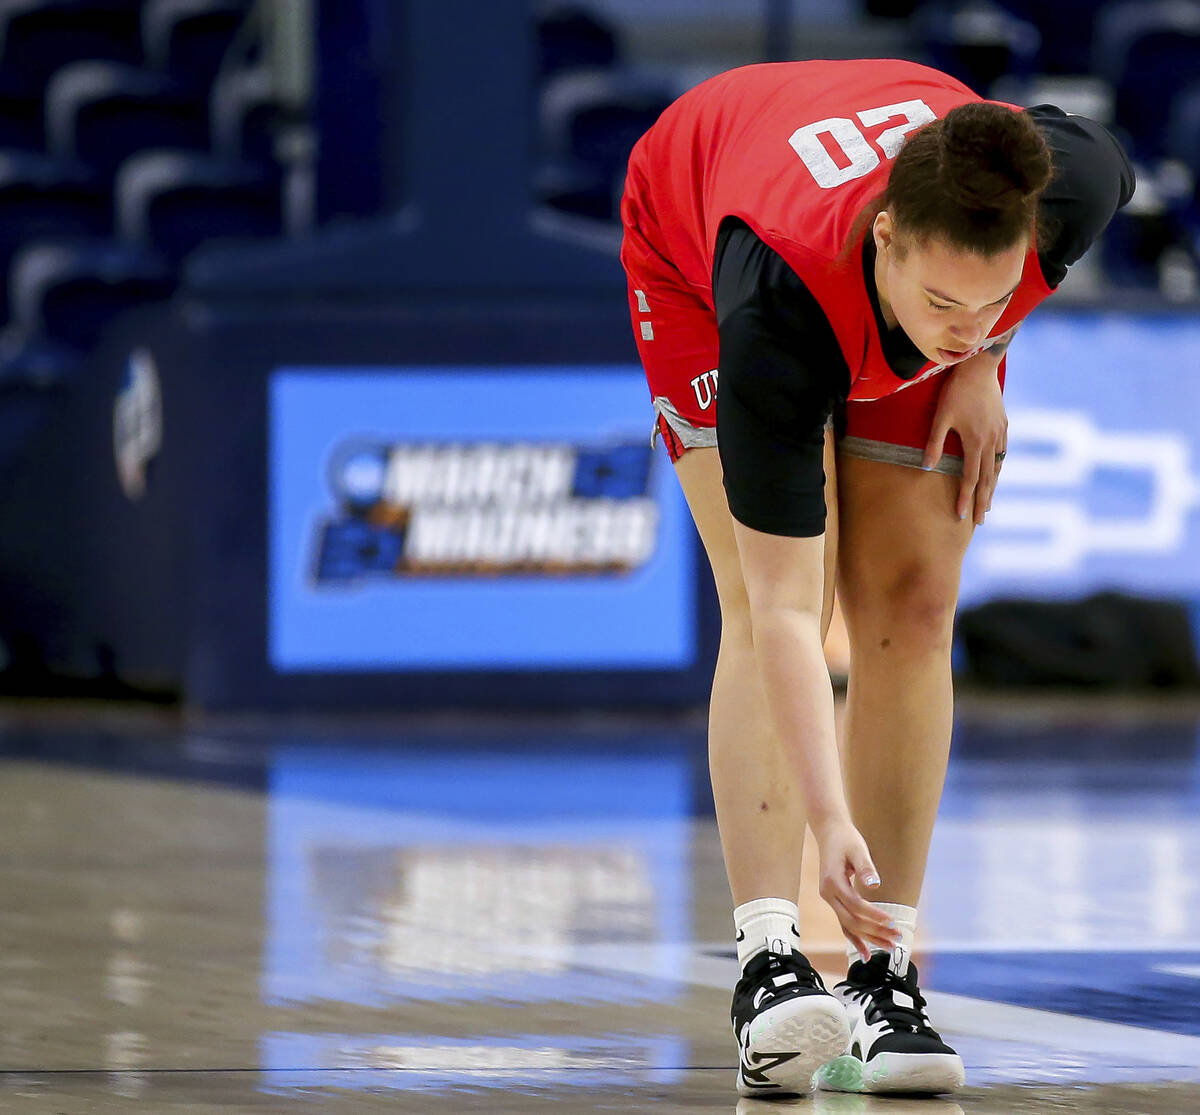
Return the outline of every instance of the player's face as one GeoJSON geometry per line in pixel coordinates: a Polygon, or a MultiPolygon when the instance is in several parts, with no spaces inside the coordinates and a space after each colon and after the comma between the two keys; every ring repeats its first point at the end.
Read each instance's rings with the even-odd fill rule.
{"type": "Polygon", "coordinates": [[[921,352],[933,363],[947,365],[964,359],[986,339],[1008,305],[1022,275],[1028,243],[1024,240],[994,257],[960,251],[939,240],[902,242],[899,252],[890,213],[880,213],[873,228],[877,248],[876,279],[882,307],[889,326],[898,324],[921,352]]]}

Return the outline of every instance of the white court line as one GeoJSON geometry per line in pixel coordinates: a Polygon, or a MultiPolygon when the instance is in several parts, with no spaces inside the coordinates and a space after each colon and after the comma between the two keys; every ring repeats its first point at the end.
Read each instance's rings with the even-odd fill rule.
{"type": "MultiPolygon", "coordinates": [[[[1052,953],[1105,954],[1190,953],[1200,954],[1200,940],[1176,940],[1148,939],[1119,942],[1106,942],[1102,945],[1082,945],[1077,942],[1050,942],[1040,939],[1021,939],[984,942],[969,940],[923,940],[919,938],[914,950],[918,956],[922,953],[935,955],[946,954],[1052,953]]],[[[842,952],[844,942],[829,939],[810,942],[806,947],[807,953],[842,952]]],[[[729,942],[716,942],[711,944],[697,944],[696,949],[712,951],[733,951],[729,942]]]]}
{"type": "Polygon", "coordinates": [[[1159,965],[1152,968],[1156,972],[1179,976],[1192,979],[1200,979],[1200,965],[1159,965]]]}
{"type": "MultiPolygon", "coordinates": [[[[1157,953],[1200,953],[1200,941],[1141,940],[1090,945],[1029,939],[1022,940],[991,942],[957,941],[918,942],[915,953],[941,954],[1026,952],[1031,953],[1112,953],[1116,954],[1157,953]]],[[[731,947],[725,943],[711,946],[716,949],[731,947]]],[[[830,943],[830,948],[839,947],[830,943]]]]}
{"type": "MultiPolygon", "coordinates": [[[[1160,1066],[1200,1065],[1200,1037],[1089,1019],[1069,1014],[931,991],[924,993],[940,1030],[982,1039],[1036,1044],[1087,1055],[1090,1061],[1125,1063],[1132,1057],[1160,1066]]],[[[573,965],[653,979],[685,983],[731,991],[737,976],[736,960],[708,955],[695,945],[618,945],[575,946],[569,953],[573,965]]]]}

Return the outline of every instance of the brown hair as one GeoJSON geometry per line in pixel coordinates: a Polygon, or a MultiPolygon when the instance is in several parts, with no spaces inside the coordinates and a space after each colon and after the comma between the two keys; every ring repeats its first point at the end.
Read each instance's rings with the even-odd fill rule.
{"type": "Polygon", "coordinates": [[[855,227],[855,242],[882,209],[892,210],[901,255],[909,243],[940,239],[957,249],[990,257],[1017,244],[1025,236],[1035,234],[1039,198],[1051,179],[1053,168],[1049,148],[1032,118],[997,103],[981,102],[956,106],[947,115],[910,134],[893,165],[885,192],[872,203],[855,227]]]}

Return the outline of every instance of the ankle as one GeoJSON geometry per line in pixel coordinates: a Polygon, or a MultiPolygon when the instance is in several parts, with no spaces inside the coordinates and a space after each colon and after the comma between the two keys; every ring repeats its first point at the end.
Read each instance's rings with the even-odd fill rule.
{"type": "MultiPolygon", "coordinates": [[[[900,942],[890,953],[890,969],[902,978],[907,973],[913,949],[917,916],[916,907],[895,903],[879,902],[874,904],[892,916],[901,938],[900,942]]],[[[856,948],[847,941],[846,946],[848,964],[862,959],[856,948]]],[[[881,949],[875,949],[871,955],[885,952],[881,949]]]]}
{"type": "Polygon", "coordinates": [[[787,954],[800,948],[799,913],[796,902],[780,898],[760,898],[739,905],[734,911],[735,934],[739,965],[743,971],[749,961],[759,954],[769,951],[779,954],[787,954]]]}

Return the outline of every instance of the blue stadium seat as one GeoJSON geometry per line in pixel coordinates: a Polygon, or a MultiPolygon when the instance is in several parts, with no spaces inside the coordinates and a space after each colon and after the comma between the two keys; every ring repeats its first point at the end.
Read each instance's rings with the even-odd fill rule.
{"type": "Polygon", "coordinates": [[[36,151],[44,148],[44,138],[43,108],[41,100],[23,93],[6,90],[0,78],[0,149],[17,149],[36,151]]]}
{"type": "Polygon", "coordinates": [[[147,66],[170,74],[192,88],[207,90],[216,76],[227,51],[245,20],[250,6],[248,0],[147,0],[143,15],[143,37],[147,66]]]}
{"type": "Polygon", "coordinates": [[[1099,12],[1111,0],[996,0],[1000,5],[1014,15],[1034,25],[1041,34],[1042,44],[1039,60],[1039,68],[1049,74],[1087,74],[1091,69],[1094,20],[1099,12]]]}
{"type": "Polygon", "coordinates": [[[140,0],[4,0],[0,5],[0,90],[40,100],[50,75],[66,64],[84,58],[137,63],[141,53],[139,30],[140,0]]]}
{"type": "Polygon", "coordinates": [[[82,161],[110,181],[120,163],[136,151],[160,147],[205,149],[208,143],[206,112],[203,103],[166,75],[113,63],[79,62],[64,67],[52,78],[47,90],[46,109],[47,148],[55,156],[82,161]]]}
{"type": "Polygon", "coordinates": [[[111,234],[113,221],[111,200],[107,190],[88,169],[77,164],[62,162],[45,155],[26,152],[0,151],[0,312],[6,312],[8,305],[8,271],[13,256],[22,245],[34,240],[56,237],[99,237],[111,234]]]}
{"type": "Polygon", "coordinates": [[[0,483],[5,485],[22,470],[28,470],[31,464],[29,450],[39,432],[55,417],[57,401],[51,387],[53,382],[40,379],[40,369],[6,362],[3,353],[3,335],[0,333],[0,483]]]}
{"type": "Polygon", "coordinates": [[[1200,77],[1175,97],[1170,109],[1165,143],[1167,156],[1183,163],[1191,173],[1191,195],[1180,221],[1188,231],[1193,250],[1200,254],[1200,77]]]}
{"type": "Polygon", "coordinates": [[[1102,260],[1108,277],[1121,285],[1157,291],[1160,284],[1160,264],[1165,253],[1180,242],[1183,229],[1179,216],[1165,205],[1156,203],[1131,210],[1131,206],[1116,212],[1101,243],[1102,260]]]}
{"type": "Polygon", "coordinates": [[[1200,72],[1193,81],[1179,92],[1170,104],[1165,139],[1165,151],[1168,156],[1183,162],[1200,180],[1200,72]]]}
{"type": "Polygon", "coordinates": [[[914,22],[933,65],[957,78],[979,93],[986,95],[992,84],[1002,77],[1026,77],[1035,71],[1042,38],[1034,25],[994,6],[959,2],[938,2],[925,5],[916,15],[914,22]]]}
{"type": "Polygon", "coordinates": [[[623,174],[632,147],[681,91],[678,79],[624,70],[590,69],[564,73],[548,82],[541,95],[539,117],[543,151],[553,162],[576,162],[614,182],[623,174]]]}
{"type": "Polygon", "coordinates": [[[1144,157],[1157,157],[1162,151],[1169,107],[1176,94],[1200,75],[1200,4],[1190,0],[1125,0],[1105,8],[1097,22],[1094,50],[1094,66],[1097,72],[1112,82],[1116,89],[1115,119],[1132,134],[1137,152],[1144,157]]]}
{"type": "Polygon", "coordinates": [[[209,112],[212,135],[211,144],[213,152],[225,158],[238,160],[272,161],[274,157],[274,125],[280,113],[271,73],[264,66],[234,69],[218,76],[211,89],[209,112]]]}
{"type": "Polygon", "coordinates": [[[86,362],[86,355],[79,350],[44,336],[28,334],[26,330],[14,325],[0,329],[0,416],[7,417],[9,407],[13,400],[24,400],[25,418],[18,420],[26,435],[33,433],[38,426],[30,421],[40,408],[33,406],[33,396],[44,394],[46,389],[70,380],[81,371],[86,362]]]}
{"type": "Polygon", "coordinates": [[[617,64],[620,53],[616,32],[611,25],[586,8],[573,5],[559,5],[541,14],[536,25],[538,46],[539,78],[543,80],[561,71],[584,67],[609,67],[617,64]]]}
{"type": "Polygon", "coordinates": [[[46,85],[52,73],[65,64],[83,57],[136,61],[141,49],[137,34],[138,0],[0,0],[0,148],[42,149],[44,142],[42,102],[46,85]]]}
{"type": "Polygon", "coordinates": [[[211,156],[185,152],[157,151],[135,155],[123,164],[116,178],[116,209],[117,235],[123,240],[155,249],[177,263],[201,243],[217,239],[267,237],[281,235],[281,189],[278,175],[257,164],[233,163],[211,156]]]}
{"type": "Polygon", "coordinates": [[[137,305],[170,297],[177,280],[167,261],[155,253],[139,247],[108,240],[39,242],[25,246],[15,257],[10,272],[11,321],[8,336],[27,346],[46,340],[75,351],[86,352],[94,346],[105,326],[120,312],[137,305]]]}
{"type": "Polygon", "coordinates": [[[619,187],[610,177],[580,163],[550,162],[538,167],[534,177],[534,196],[539,202],[563,213],[605,221],[615,220],[618,215],[619,187]]]}

